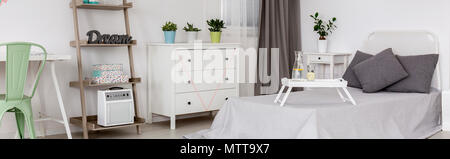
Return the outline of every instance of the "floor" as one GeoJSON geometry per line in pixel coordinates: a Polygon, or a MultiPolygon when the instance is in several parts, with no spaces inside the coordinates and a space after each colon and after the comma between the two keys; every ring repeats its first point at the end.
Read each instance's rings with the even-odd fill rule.
{"type": "MultiPolygon", "coordinates": [[[[197,132],[206,129],[210,128],[213,119],[209,116],[199,117],[187,119],[181,119],[176,121],[177,130],[170,130],[170,122],[162,122],[145,125],[142,128],[142,135],[137,135],[135,128],[124,128],[90,133],[89,136],[92,139],[181,139],[185,135],[197,132]]],[[[64,134],[61,135],[47,136],[46,139],[65,139],[68,137],[64,134]]],[[[72,133],[74,139],[82,139],[82,133],[72,133]]]]}
{"type": "Polygon", "coordinates": [[[450,132],[440,132],[430,138],[431,139],[450,139],[450,132]]]}
{"type": "MultiPolygon", "coordinates": [[[[173,131],[169,130],[170,122],[163,122],[155,123],[143,126],[141,135],[136,135],[136,129],[132,128],[127,128],[90,133],[90,138],[93,139],[182,139],[183,135],[194,133],[201,130],[208,129],[212,123],[212,118],[208,116],[204,117],[198,117],[194,118],[177,120],[177,129],[173,131]]],[[[440,132],[430,138],[431,139],[450,139],[450,132],[440,132]]],[[[66,137],[63,133],[62,135],[47,136],[46,139],[66,139],[66,137]]],[[[79,133],[74,133],[73,136],[76,139],[81,139],[83,134],[79,133]]]]}

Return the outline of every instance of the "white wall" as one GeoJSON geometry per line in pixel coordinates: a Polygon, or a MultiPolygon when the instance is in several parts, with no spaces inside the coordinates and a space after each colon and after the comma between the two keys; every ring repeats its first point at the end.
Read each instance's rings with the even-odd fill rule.
{"type": "Polygon", "coordinates": [[[302,28],[302,42],[304,51],[316,51],[316,43],[317,35],[312,31],[313,21],[309,16],[317,11],[323,16],[327,18],[334,16],[338,18],[337,24],[339,28],[329,39],[330,43],[329,47],[330,51],[343,52],[348,51],[353,52],[362,47],[363,42],[371,32],[379,30],[427,30],[437,35],[440,41],[441,64],[444,88],[449,88],[450,61],[450,57],[449,53],[450,49],[450,21],[449,17],[450,13],[450,1],[446,0],[301,0],[302,28]]]}
{"type": "MultiPolygon", "coordinates": [[[[0,43],[14,41],[27,41],[39,43],[46,47],[51,54],[68,54],[76,57],[74,48],[69,47],[69,41],[74,40],[72,11],[69,7],[70,0],[13,0],[0,7],[0,43]]],[[[138,40],[138,45],[134,48],[137,76],[143,77],[144,82],[138,85],[138,94],[141,116],[147,117],[146,85],[146,42],[163,42],[163,35],[160,27],[166,21],[173,21],[179,25],[179,30],[176,41],[182,41],[185,37],[181,30],[187,21],[200,26],[203,30],[207,30],[205,22],[207,18],[220,18],[220,0],[130,0],[136,6],[130,10],[131,31],[134,39],[138,40]]],[[[81,38],[85,39],[85,33],[93,28],[105,33],[125,33],[123,16],[122,12],[98,11],[89,11],[81,10],[79,15],[81,30],[81,38]]],[[[76,58],[69,62],[59,64],[57,68],[66,109],[69,116],[80,116],[81,112],[79,94],[79,90],[68,87],[70,81],[77,81],[77,71],[76,58]]],[[[128,64],[126,48],[91,48],[83,50],[83,60],[85,76],[89,75],[89,65],[103,63],[121,63],[128,64]]],[[[50,77],[50,72],[46,68],[38,89],[42,104],[50,115],[59,117],[60,115],[50,77]]],[[[4,119],[0,128],[0,138],[9,138],[14,137],[15,123],[13,115],[8,114],[4,119]]],[[[87,95],[89,114],[96,114],[95,100],[95,90],[90,90],[87,95]]],[[[48,124],[49,133],[64,133],[63,125],[48,124]]],[[[200,36],[205,40],[209,39],[208,32],[203,31],[200,36]]],[[[80,131],[77,126],[71,130],[80,131]]],[[[34,104],[40,104],[35,100],[34,104]]]]}
{"type": "MultiPolygon", "coordinates": [[[[450,19],[448,19],[450,6],[450,1],[446,0],[301,0],[302,16],[302,42],[304,51],[316,51],[316,42],[317,36],[312,31],[312,21],[308,16],[316,11],[327,17],[337,16],[339,29],[330,38],[330,50],[339,52],[348,51],[354,52],[361,47],[364,40],[371,32],[378,30],[414,30],[423,29],[428,30],[438,35],[441,45],[441,64],[443,69],[444,87],[449,88],[450,19]]],[[[74,39],[72,16],[72,11],[69,7],[70,0],[13,0],[4,5],[0,6],[0,43],[14,41],[29,41],[39,43],[45,46],[49,52],[57,54],[68,54],[75,57],[75,49],[68,46],[70,41],[74,39]],[[36,6],[46,6],[45,8],[36,6]]],[[[220,0],[131,0],[135,6],[130,12],[131,26],[134,38],[138,40],[138,45],[134,47],[137,76],[146,77],[146,50],[145,43],[150,42],[163,42],[163,37],[160,27],[165,21],[170,20],[178,24],[181,29],[185,22],[189,21],[198,25],[204,30],[201,34],[202,39],[208,41],[209,37],[204,21],[208,18],[220,17],[220,0]]],[[[81,38],[89,29],[97,29],[104,33],[124,33],[123,17],[121,12],[95,11],[80,11],[81,38]]],[[[60,83],[64,99],[69,116],[80,116],[79,90],[68,87],[69,81],[77,80],[76,59],[69,62],[59,64],[57,69],[60,79],[60,83]]],[[[98,63],[127,63],[125,48],[118,49],[114,48],[92,48],[83,50],[84,62],[85,66],[98,63]]],[[[42,97],[41,104],[45,106],[50,115],[59,116],[55,95],[49,74],[48,68],[44,73],[38,91],[37,98],[42,97]]],[[[7,115],[3,121],[0,130],[0,138],[12,138],[15,131],[15,123],[13,115],[7,115]]],[[[141,109],[141,116],[147,117],[146,89],[147,85],[144,77],[144,82],[138,85],[139,105],[141,109]]],[[[88,92],[89,114],[96,114],[94,90],[88,92]]],[[[48,124],[49,131],[53,133],[63,133],[63,126],[56,124],[48,124]]],[[[182,41],[185,37],[179,30],[176,41],[182,41]]],[[[84,70],[87,76],[90,69],[87,66],[84,70]]],[[[74,126],[72,130],[81,130],[74,126]]]]}

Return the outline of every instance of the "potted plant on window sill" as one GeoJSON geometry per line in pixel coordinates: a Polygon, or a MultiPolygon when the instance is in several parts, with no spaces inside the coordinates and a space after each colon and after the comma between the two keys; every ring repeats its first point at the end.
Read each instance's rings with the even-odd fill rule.
{"type": "Polygon", "coordinates": [[[319,14],[317,11],[314,15],[310,15],[314,20],[314,31],[319,35],[318,46],[318,52],[321,53],[326,53],[328,50],[328,43],[327,36],[328,36],[333,33],[333,31],[337,29],[337,27],[335,24],[335,23],[337,19],[336,17],[333,17],[331,20],[325,21],[319,18],[319,14]]]}
{"type": "Polygon", "coordinates": [[[185,30],[187,35],[187,39],[188,43],[192,43],[196,40],[198,39],[198,32],[199,32],[202,30],[198,28],[195,28],[193,24],[191,24],[187,23],[187,26],[186,26],[182,29],[185,30]]]}
{"type": "Polygon", "coordinates": [[[209,29],[211,38],[211,42],[214,43],[220,43],[221,39],[222,28],[223,29],[227,28],[224,26],[225,24],[223,20],[217,19],[210,19],[212,20],[208,20],[207,23],[210,27],[209,29]]]}
{"type": "Polygon", "coordinates": [[[162,31],[163,29],[165,39],[165,43],[170,44],[174,44],[175,42],[176,33],[177,29],[177,25],[172,22],[168,21],[170,22],[166,22],[165,25],[162,26],[162,31]]]}

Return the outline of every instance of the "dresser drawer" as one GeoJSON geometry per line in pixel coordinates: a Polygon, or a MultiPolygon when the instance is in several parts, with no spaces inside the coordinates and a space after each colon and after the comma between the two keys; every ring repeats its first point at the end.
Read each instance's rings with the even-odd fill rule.
{"type": "Polygon", "coordinates": [[[235,49],[231,49],[231,51],[224,49],[214,49],[198,50],[180,49],[175,52],[172,58],[175,62],[175,67],[176,71],[185,71],[183,72],[190,71],[207,70],[214,69],[236,69],[236,53],[235,49]]]}
{"type": "Polygon", "coordinates": [[[212,84],[198,83],[198,84],[190,82],[186,82],[186,83],[176,85],[176,93],[185,93],[203,91],[208,91],[222,89],[232,89],[237,87],[237,84],[228,84],[226,83],[212,84]]]}
{"type": "Polygon", "coordinates": [[[330,56],[314,55],[308,55],[308,60],[312,63],[328,63],[332,61],[332,57],[330,56]]]}
{"type": "Polygon", "coordinates": [[[184,93],[201,91],[205,91],[221,89],[228,89],[237,87],[237,82],[235,81],[236,77],[236,70],[205,70],[203,71],[194,71],[188,75],[186,75],[190,77],[178,78],[176,79],[183,79],[183,81],[177,81],[175,88],[176,93],[184,93]]]}
{"type": "Polygon", "coordinates": [[[325,63],[330,64],[333,60],[332,58],[334,58],[334,62],[336,64],[344,64],[346,62],[347,56],[343,56],[321,55],[307,55],[307,57],[310,63],[325,63]]]}
{"type": "Polygon", "coordinates": [[[231,49],[232,51],[224,49],[219,49],[215,50],[204,50],[202,60],[203,58],[203,70],[216,69],[223,69],[227,68],[228,69],[232,69],[236,68],[235,63],[236,65],[236,54],[235,49],[231,49]]]}
{"type": "MultiPolygon", "coordinates": [[[[201,55],[200,54],[200,58],[197,57],[199,56],[194,56],[194,52],[191,50],[176,50],[174,54],[172,54],[172,57],[171,57],[174,63],[174,67],[175,71],[180,72],[189,72],[195,70],[201,70],[201,67],[194,65],[194,60],[196,59],[201,59],[201,55]],[[198,68],[195,68],[196,67],[198,68]]],[[[167,68],[170,69],[172,68],[167,68]]]]}
{"type": "Polygon", "coordinates": [[[236,97],[237,95],[237,90],[235,89],[228,89],[226,90],[208,91],[192,93],[178,94],[176,96],[175,109],[176,115],[180,115],[194,113],[205,112],[210,111],[219,110],[228,99],[232,97],[236,97]]]}

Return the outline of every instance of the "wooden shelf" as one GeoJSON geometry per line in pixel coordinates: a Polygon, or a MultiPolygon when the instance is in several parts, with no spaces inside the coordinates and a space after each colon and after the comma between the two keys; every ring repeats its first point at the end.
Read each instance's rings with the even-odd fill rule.
{"type": "Polygon", "coordinates": [[[130,29],[130,25],[128,8],[132,8],[134,4],[127,2],[129,0],[123,0],[121,4],[116,5],[96,4],[84,4],[82,0],[71,0],[70,8],[72,8],[74,25],[75,41],[70,41],[70,46],[76,48],[77,58],[78,64],[78,81],[74,82],[70,82],[70,87],[81,87],[80,82],[83,82],[83,87],[78,90],[80,90],[81,112],[81,117],[71,118],[71,123],[72,123],[83,128],[83,136],[85,140],[89,138],[88,130],[94,131],[118,128],[136,126],[137,133],[141,135],[141,130],[140,126],[146,122],[143,118],[139,118],[139,111],[137,95],[137,87],[135,83],[140,83],[142,78],[136,78],[136,74],[134,66],[134,58],[132,46],[137,44],[136,40],[134,40],[129,44],[88,44],[87,40],[80,40],[80,30],[78,13],[79,9],[104,10],[112,10],[123,11],[125,26],[126,35],[132,35],[130,29]],[[86,102],[85,87],[103,87],[123,85],[127,85],[128,84],[132,84],[132,89],[134,96],[134,105],[136,120],[136,122],[132,124],[118,126],[108,127],[102,127],[97,124],[97,116],[87,116],[87,107],[86,102]],[[130,66],[130,75],[132,78],[129,82],[125,83],[109,84],[92,84],[92,82],[88,80],[84,80],[83,73],[83,66],[82,51],[81,47],[128,47],[128,58],[130,66]],[[87,124],[83,126],[82,117],[88,118],[87,124]]]}
{"type": "MultiPolygon", "coordinates": [[[[83,0],[76,0],[76,8],[83,9],[88,9],[105,10],[121,10],[131,8],[133,7],[133,4],[131,3],[127,3],[124,5],[115,5],[97,4],[85,4],[84,5],[83,0]]],[[[71,8],[73,8],[72,3],[70,5],[71,8]]]]}
{"type": "MultiPolygon", "coordinates": [[[[83,47],[124,47],[133,46],[137,44],[137,41],[133,39],[131,44],[87,44],[89,43],[85,40],[81,40],[83,41],[80,41],[80,46],[83,47]]],[[[76,41],[71,41],[70,44],[71,47],[76,47],[76,41]]]]}
{"type": "MultiPolygon", "coordinates": [[[[83,81],[84,83],[84,87],[100,87],[117,86],[123,85],[134,84],[141,83],[141,78],[132,78],[128,81],[130,82],[124,83],[120,83],[104,84],[93,84],[92,81],[88,80],[83,81]]],[[[73,81],[71,82],[70,83],[70,87],[74,87],[79,88],[79,82],[77,81],[73,81]]]]}
{"type": "MultiPolygon", "coordinates": [[[[97,131],[113,129],[129,127],[141,125],[144,125],[145,123],[145,119],[137,117],[135,117],[135,122],[132,124],[123,125],[107,127],[101,126],[97,124],[97,116],[87,116],[87,129],[90,131],[97,131]]],[[[70,119],[70,123],[74,125],[76,125],[82,127],[82,117],[74,117],[70,119]]]]}

